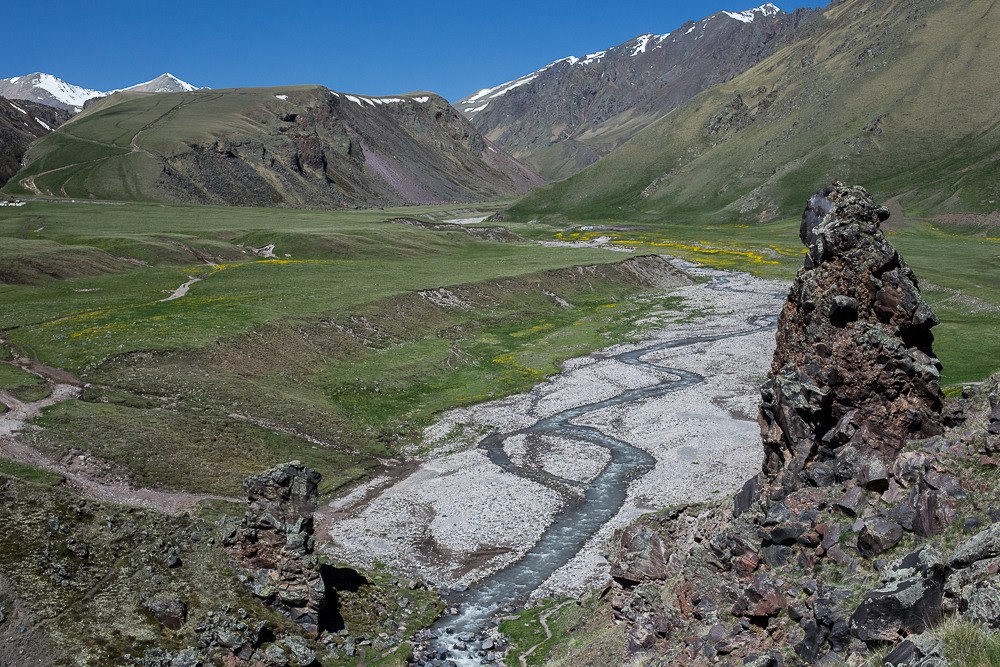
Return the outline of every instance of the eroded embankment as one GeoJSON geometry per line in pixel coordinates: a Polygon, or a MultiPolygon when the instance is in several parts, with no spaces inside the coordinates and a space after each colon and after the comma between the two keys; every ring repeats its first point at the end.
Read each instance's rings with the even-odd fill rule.
{"type": "Polygon", "coordinates": [[[57,459],[38,450],[21,433],[31,428],[30,421],[42,414],[43,410],[63,402],[79,399],[85,383],[66,371],[51,367],[26,357],[15,357],[8,361],[1,362],[18,368],[44,381],[48,388],[48,395],[35,401],[23,401],[6,391],[0,390],[0,400],[8,409],[0,415],[0,455],[18,462],[53,472],[63,477],[66,485],[84,495],[100,500],[155,509],[170,513],[194,506],[203,500],[233,500],[225,497],[137,487],[124,477],[113,478],[103,473],[85,456],[68,456],[57,459]]]}

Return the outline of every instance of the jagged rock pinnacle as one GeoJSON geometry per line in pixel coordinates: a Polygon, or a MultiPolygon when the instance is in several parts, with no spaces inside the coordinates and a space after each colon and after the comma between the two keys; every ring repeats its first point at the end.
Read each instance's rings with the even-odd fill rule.
{"type": "Polygon", "coordinates": [[[258,476],[247,478],[243,483],[248,497],[247,511],[243,523],[227,541],[239,561],[251,574],[247,582],[256,596],[277,609],[307,630],[318,633],[321,629],[322,617],[328,602],[321,566],[314,556],[313,517],[316,508],[317,488],[322,475],[296,461],[279,465],[258,476]]]}
{"type": "Polygon", "coordinates": [[[940,387],[940,363],[933,353],[931,328],[939,322],[919,293],[917,279],[879,228],[889,215],[863,188],[837,184],[812,196],[804,213],[799,235],[809,251],[790,293],[778,325],[777,345],[769,381],[763,387],[760,421],[765,452],[764,472],[770,482],[771,494],[779,497],[805,484],[822,486],[860,476],[877,480],[879,468],[891,463],[907,439],[940,434],[943,396],[940,387]]]}

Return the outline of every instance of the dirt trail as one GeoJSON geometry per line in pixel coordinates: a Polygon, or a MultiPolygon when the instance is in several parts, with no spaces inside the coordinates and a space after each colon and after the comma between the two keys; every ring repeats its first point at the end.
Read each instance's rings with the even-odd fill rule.
{"type": "Polygon", "coordinates": [[[563,608],[568,605],[577,602],[574,600],[567,600],[555,607],[542,613],[539,618],[539,622],[545,634],[545,638],[531,647],[526,651],[518,656],[520,667],[527,667],[528,658],[540,647],[546,642],[552,639],[553,634],[547,622],[549,617],[563,608]]]}
{"type": "Polygon", "coordinates": [[[67,486],[86,496],[103,501],[149,508],[168,513],[175,513],[192,507],[204,500],[217,500],[242,502],[242,499],[204,494],[137,488],[124,479],[108,479],[95,475],[95,471],[83,456],[56,461],[31,446],[20,434],[31,427],[28,422],[41,414],[44,409],[62,402],[79,399],[84,383],[67,371],[50,367],[28,358],[17,358],[11,361],[0,362],[15,366],[46,381],[51,394],[41,400],[25,402],[0,389],[0,401],[9,408],[6,413],[0,414],[0,455],[30,465],[54,472],[64,477],[67,486]]]}

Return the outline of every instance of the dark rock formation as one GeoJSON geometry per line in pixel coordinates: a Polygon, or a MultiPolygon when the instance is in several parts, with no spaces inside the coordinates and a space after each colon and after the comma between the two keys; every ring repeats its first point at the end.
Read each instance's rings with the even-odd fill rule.
{"type": "Polygon", "coordinates": [[[804,214],[799,236],[809,249],[804,268],[799,272],[780,318],[771,378],[763,387],[760,420],[765,449],[765,473],[771,481],[771,494],[778,498],[805,484],[824,485],[864,475],[865,486],[886,487],[886,465],[891,463],[908,439],[941,434],[940,362],[933,356],[931,329],[938,321],[920,295],[915,276],[879,229],[889,212],[876,204],[863,188],[836,185],[813,196],[804,214]]]}
{"type": "Polygon", "coordinates": [[[228,540],[234,554],[251,575],[247,582],[256,596],[280,611],[310,632],[320,632],[327,605],[327,593],[320,566],[314,555],[313,518],[316,507],[317,487],[322,475],[296,461],[279,465],[260,475],[243,481],[248,497],[248,508],[242,524],[228,540]]]}
{"type": "Polygon", "coordinates": [[[865,522],[858,539],[858,549],[862,555],[871,558],[884,552],[898,544],[903,536],[903,529],[901,525],[892,520],[881,517],[877,517],[865,522]]]}

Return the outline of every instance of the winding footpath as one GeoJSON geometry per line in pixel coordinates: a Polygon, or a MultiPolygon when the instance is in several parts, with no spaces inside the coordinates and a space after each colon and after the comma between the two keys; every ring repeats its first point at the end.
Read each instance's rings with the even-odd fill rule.
{"type": "Polygon", "coordinates": [[[17,367],[45,381],[49,389],[49,395],[42,399],[28,402],[22,401],[6,391],[0,389],[0,401],[9,409],[0,415],[0,456],[56,473],[64,478],[66,486],[83,495],[97,500],[147,508],[167,513],[175,513],[192,507],[205,500],[241,500],[220,496],[135,487],[123,479],[109,479],[98,474],[88,466],[85,458],[55,460],[36,449],[21,433],[30,428],[28,422],[42,414],[44,409],[62,402],[79,399],[84,383],[64,370],[50,367],[28,358],[16,358],[12,360],[0,362],[17,367]]]}

